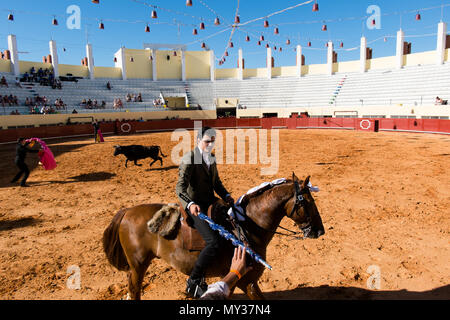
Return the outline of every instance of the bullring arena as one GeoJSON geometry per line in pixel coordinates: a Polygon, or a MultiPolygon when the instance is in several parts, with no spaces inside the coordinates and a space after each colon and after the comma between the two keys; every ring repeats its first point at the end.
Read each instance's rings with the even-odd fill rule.
{"type": "MultiPolygon", "coordinates": [[[[322,189],[315,197],[327,233],[318,240],[298,240],[276,235],[268,248],[267,261],[273,265],[273,271],[265,271],[260,281],[261,288],[268,299],[448,299],[448,284],[449,236],[448,211],[450,184],[446,178],[450,162],[449,136],[400,133],[376,133],[317,130],[282,130],[280,134],[280,171],[276,176],[260,177],[260,165],[219,165],[222,181],[236,198],[252,187],[279,177],[290,177],[293,171],[301,178],[311,174],[313,184],[322,189]],[[369,290],[366,283],[370,275],[367,270],[370,265],[379,265],[381,273],[381,290],[369,290]]],[[[126,294],[126,273],[115,270],[107,262],[101,243],[103,231],[119,209],[145,203],[176,202],[175,187],[178,169],[167,157],[162,168],[157,163],[150,168],[145,160],[142,167],[131,165],[125,170],[123,158],[112,156],[114,144],[160,145],[167,154],[176,143],[170,141],[170,132],[138,135],[106,137],[105,144],[94,144],[91,139],[54,141],[49,144],[58,162],[58,169],[47,173],[33,161],[34,169],[29,180],[30,188],[24,190],[7,184],[11,174],[15,169],[11,163],[1,163],[2,238],[1,253],[1,296],[6,299],[119,299],[126,294]],[[81,270],[81,290],[70,290],[65,286],[69,276],[67,267],[77,264],[81,270]]],[[[144,280],[143,299],[182,299],[186,277],[157,259],[149,269],[144,280]]],[[[13,151],[11,146],[1,148],[2,158],[7,158],[13,151]]],[[[295,230],[292,221],[285,218],[280,225],[295,230]]],[[[238,293],[235,298],[246,298],[238,293]]]]}
{"type": "MultiPolygon", "coordinates": [[[[60,95],[69,106],[55,114],[28,114],[27,108],[19,107],[22,115],[1,115],[0,123],[0,204],[0,300],[119,300],[127,295],[127,275],[109,264],[102,247],[103,232],[120,209],[148,203],[173,203],[178,201],[175,192],[179,164],[175,161],[178,142],[173,133],[178,129],[188,133],[193,148],[198,125],[215,127],[223,136],[224,151],[228,136],[238,130],[246,136],[244,150],[231,149],[236,160],[245,149],[245,163],[218,162],[220,178],[235,199],[261,183],[280,178],[291,178],[293,171],[302,180],[308,176],[321,191],[313,194],[326,232],[319,239],[298,239],[276,234],[268,246],[266,260],[274,269],[265,271],[258,283],[266,298],[271,300],[346,299],[376,300],[381,299],[450,299],[450,255],[450,179],[450,109],[448,105],[435,105],[434,97],[450,98],[448,87],[450,63],[447,24],[441,21],[436,27],[438,43],[436,50],[412,54],[403,50],[404,33],[397,33],[397,55],[373,59],[367,56],[367,42],[361,40],[361,60],[340,63],[333,60],[334,46],[328,45],[326,64],[302,65],[302,47],[297,46],[297,66],[245,69],[240,51],[238,68],[216,70],[213,50],[187,51],[180,45],[161,51],[158,45],[146,44],[144,50],[121,48],[115,55],[115,68],[95,67],[91,58],[82,66],[58,65],[54,40],[50,44],[52,58],[43,63],[20,60],[15,35],[9,35],[9,59],[0,60],[0,74],[10,83],[30,68],[51,68],[56,76],[77,77],[79,82],[63,80],[63,90],[56,92],[43,85],[22,81],[22,87],[0,87],[0,95],[12,92],[24,101],[31,91],[51,99],[60,95]],[[29,154],[26,161],[31,172],[26,189],[10,182],[17,170],[13,160],[18,137],[43,139],[56,157],[57,168],[45,171],[36,155],[29,154]],[[158,145],[167,157],[149,167],[150,159],[140,160],[141,167],[129,162],[125,169],[125,156],[113,156],[115,145],[158,145]],[[115,95],[142,91],[143,103],[127,103],[124,110],[108,107],[104,110],[90,110],[75,104],[88,94],[111,105],[115,95]],[[258,158],[256,164],[251,161],[251,133],[256,135],[260,153],[262,133],[267,133],[267,152],[278,159],[277,172],[267,175],[261,172],[270,165],[258,158]],[[98,120],[105,142],[94,143],[92,120],[98,120]],[[160,97],[167,104],[155,107],[154,101],[160,97]],[[105,82],[112,83],[112,91],[105,88],[105,82]],[[196,69],[190,65],[194,60],[199,64],[196,69]],[[426,76],[428,82],[417,82],[426,76]]],[[[154,259],[143,279],[142,300],[184,300],[187,277],[162,260],[154,259]]],[[[284,217],[280,226],[293,230],[299,230],[292,220],[284,217]]],[[[237,288],[231,299],[241,300],[249,299],[237,288]]],[[[272,51],[267,48],[267,61],[271,61],[272,51]]],[[[92,48],[87,45],[87,55],[92,55],[92,48]]],[[[221,279],[209,278],[208,284],[221,279]]]]}

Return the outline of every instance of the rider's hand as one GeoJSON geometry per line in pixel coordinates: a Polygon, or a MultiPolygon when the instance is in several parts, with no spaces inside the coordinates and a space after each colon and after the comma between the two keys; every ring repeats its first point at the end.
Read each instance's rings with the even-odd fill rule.
{"type": "Polygon", "coordinates": [[[200,206],[199,206],[196,204],[192,204],[189,208],[190,213],[195,216],[198,216],[201,211],[200,206]]]}
{"type": "Polygon", "coordinates": [[[228,205],[233,206],[235,202],[233,198],[229,195],[228,197],[227,195],[226,201],[228,205]]]}

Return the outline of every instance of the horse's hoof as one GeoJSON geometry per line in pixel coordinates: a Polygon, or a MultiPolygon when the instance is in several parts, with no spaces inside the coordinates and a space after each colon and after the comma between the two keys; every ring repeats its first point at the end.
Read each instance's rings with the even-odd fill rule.
{"type": "Polygon", "coordinates": [[[131,300],[131,297],[128,292],[126,295],[122,296],[120,300],[131,300]]]}

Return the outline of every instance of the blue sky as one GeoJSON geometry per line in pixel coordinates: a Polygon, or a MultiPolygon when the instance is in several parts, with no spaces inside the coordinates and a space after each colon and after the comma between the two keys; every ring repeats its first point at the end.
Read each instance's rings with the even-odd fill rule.
{"type": "MultiPolygon", "coordinates": [[[[32,61],[42,61],[42,56],[49,54],[49,40],[54,39],[57,44],[60,63],[80,65],[85,52],[87,38],[93,45],[96,66],[114,66],[113,55],[122,46],[135,49],[142,49],[144,43],[188,44],[188,50],[201,51],[201,40],[222,31],[226,31],[203,41],[215,52],[217,60],[222,56],[226,48],[238,3],[241,23],[265,16],[309,0],[281,0],[277,1],[261,0],[193,0],[193,7],[187,7],[184,0],[100,0],[100,4],[94,4],[89,0],[80,1],[68,0],[17,0],[7,3],[3,0],[0,6],[0,50],[7,50],[7,36],[14,33],[17,37],[21,60],[32,61]],[[70,5],[78,5],[81,10],[81,29],[69,30],[65,24],[70,15],[65,12],[70,5]],[[158,19],[150,18],[152,9],[149,5],[157,6],[158,19]],[[222,24],[216,27],[213,23],[218,14],[222,24]],[[105,23],[104,31],[97,28],[101,19],[105,23]],[[54,27],[51,23],[54,15],[60,24],[54,27]],[[8,21],[7,16],[12,11],[15,21],[8,21]],[[206,24],[206,30],[199,30],[201,20],[206,24]],[[151,30],[150,34],[144,32],[147,22],[151,30]],[[199,33],[196,37],[191,33],[195,27],[199,33]]],[[[320,12],[313,12],[311,3],[268,18],[270,28],[264,28],[262,19],[236,29],[232,39],[235,48],[228,48],[229,55],[225,64],[218,68],[234,68],[237,64],[238,47],[243,49],[246,68],[265,67],[266,51],[265,44],[268,40],[271,46],[282,47],[283,51],[274,52],[276,66],[295,65],[296,56],[294,50],[296,44],[302,45],[307,64],[326,63],[326,42],[331,39],[337,47],[339,61],[359,60],[359,49],[349,50],[359,46],[361,34],[365,35],[372,48],[374,58],[395,54],[395,36],[401,25],[408,42],[412,42],[412,52],[435,50],[437,26],[441,19],[447,23],[450,18],[450,1],[437,0],[381,1],[346,0],[318,0],[320,12]],[[367,10],[372,4],[381,8],[380,29],[367,29],[366,21],[370,15],[367,10]],[[415,21],[416,9],[437,7],[438,8],[419,11],[423,20],[415,21]],[[258,37],[263,33],[266,41],[261,46],[257,45],[258,37]],[[273,31],[278,26],[280,35],[274,35],[273,31]],[[328,31],[321,30],[325,20],[328,31]],[[250,42],[244,41],[247,33],[250,37],[250,42]],[[341,40],[344,44],[344,49],[338,48],[341,40]],[[289,46],[285,44],[287,38],[292,42],[289,46]],[[307,47],[308,40],[312,42],[312,48],[307,47]]]]}

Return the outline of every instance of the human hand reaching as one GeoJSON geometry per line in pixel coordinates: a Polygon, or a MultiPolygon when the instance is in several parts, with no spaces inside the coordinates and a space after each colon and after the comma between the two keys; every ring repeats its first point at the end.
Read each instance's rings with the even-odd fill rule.
{"type": "Polygon", "coordinates": [[[249,271],[253,268],[251,266],[247,266],[246,261],[246,250],[240,246],[238,246],[234,251],[234,256],[233,256],[231,265],[230,270],[237,271],[240,276],[239,278],[243,276],[249,271]]]}

